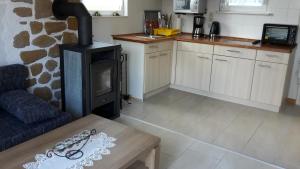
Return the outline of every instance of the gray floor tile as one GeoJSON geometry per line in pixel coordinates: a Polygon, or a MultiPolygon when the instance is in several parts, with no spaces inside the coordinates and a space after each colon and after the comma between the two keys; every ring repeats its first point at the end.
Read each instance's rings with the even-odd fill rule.
{"type": "MultiPolygon", "coordinates": [[[[135,127],[158,136],[162,138],[162,151],[166,159],[170,159],[169,161],[175,161],[170,169],[176,169],[182,167],[187,169],[192,168],[213,168],[218,163],[218,169],[236,168],[249,169],[247,168],[271,169],[268,165],[264,165],[255,160],[248,159],[242,156],[234,155],[226,153],[225,157],[221,161],[220,157],[211,157],[209,154],[201,156],[201,152],[197,151],[196,144],[192,140],[194,139],[206,142],[233,151],[238,152],[263,161],[271,163],[291,169],[300,169],[300,138],[299,134],[300,128],[300,106],[286,106],[280,113],[276,113],[209,98],[171,89],[144,100],[145,102],[132,101],[132,105],[125,105],[122,114],[130,116],[154,125],[160,126],[174,131],[186,135],[187,137],[152,126],[139,122],[121,117],[118,121],[133,127],[135,127]]],[[[213,151],[212,147],[201,145],[213,151]]],[[[207,149],[202,152],[209,152],[207,149]]]]}

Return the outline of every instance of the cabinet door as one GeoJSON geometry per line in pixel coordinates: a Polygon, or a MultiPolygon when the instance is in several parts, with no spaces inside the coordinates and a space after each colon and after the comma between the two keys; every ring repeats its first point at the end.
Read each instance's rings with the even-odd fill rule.
{"type": "Polygon", "coordinates": [[[176,76],[176,80],[175,82],[176,84],[181,86],[198,90],[209,91],[209,90],[211,71],[212,59],[211,61],[212,55],[208,54],[195,53],[189,52],[178,51],[177,56],[176,76]]]}
{"type": "Polygon", "coordinates": [[[153,53],[151,54],[146,54],[145,57],[145,80],[144,93],[147,93],[156,89],[159,88],[160,83],[159,80],[160,80],[159,77],[160,76],[159,69],[160,65],[159,60],[159,53],[153,53]]]}
{"type": "Polygon", "coordinates": [[[170,84],[171,70],[171,51],[163,51],[165,52],[161,52],[159,57],[160,67],[160,73],[159,77],[160,87],[163,87],[169,84],[170,84]]]}
{"type": "Polygon", "coordinates": [[[250,99],[252,79],[253,79],[253,72],[255,61],[253,60],[229,57],[215,55],[213,61],[213,67],[211,81],[211,92],[244,99],[250,99]]]}
{"type": "Polygon", "coordinates": [[[255,66],[255,70],[252,89],[251,100],[254,101],[262,103],[269,104],[277,106],[280,106],[282,101],[284,87],[287,68],[287,65],[282,64],[272,63],[257,61],[255,66]]]}

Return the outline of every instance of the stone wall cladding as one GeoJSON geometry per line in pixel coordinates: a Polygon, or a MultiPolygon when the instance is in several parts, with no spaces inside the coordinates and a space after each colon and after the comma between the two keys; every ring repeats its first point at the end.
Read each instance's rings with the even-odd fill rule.
{"type": "Polygon", "coordinates": [[[18,23],[24,27],[24,30],[15,33],[12,46],[20,51],[20,57],[22,61],[30,70],[30,77],[27,82],[31,86],[29,90],[36,95],[49,102],[50,102],[57,106],[61,98],[61,97],[59,58],[60,60],[58,44],[66,43],[77,43],[77,22],[76,18],[72,18],[65,21],[56,20],[53,15],[51,10],[52,0],[9,0],[9,3],[13,3],[14,7],[11,12],[13,12],[20,20],[18,23]]]}

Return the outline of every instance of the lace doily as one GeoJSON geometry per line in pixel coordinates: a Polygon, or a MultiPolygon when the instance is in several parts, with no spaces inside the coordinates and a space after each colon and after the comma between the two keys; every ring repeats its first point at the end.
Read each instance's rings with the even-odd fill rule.
{"type": "MultiPolygon", "coordinates": [[[[47,154],[49,150],[47,150],[45,154],[37,154],[35,157],[36,162],[31,162],[23,165],[23,168],[28,169],[80,169],[84,169],[84,167],[88,167],[93,166],[94,162],[92,161],[97,161],[102,159],[102,155],[108,155],[111,153],[109,149],[110,148],[114,148],[116,139],[112,137],[110,137],[105,133],[101,132],[101,133],[93,135],[89,139],[86,144],[81,150],[83,152],[83,156],[81,158],[74,160],[70,160],[54,155],[52,157],[48,157],[47,154]]],[[[57,145],[65,144],[66,143],[70,141],[75,139],[80,138],[82,133],[85,133],[85,131],[81,133],[72,137],[72,138],[67,139],[63,142],[57,143],[57,145]]]]}

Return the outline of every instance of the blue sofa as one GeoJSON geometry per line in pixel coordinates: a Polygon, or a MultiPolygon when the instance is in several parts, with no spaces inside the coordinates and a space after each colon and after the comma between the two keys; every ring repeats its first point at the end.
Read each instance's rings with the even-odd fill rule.
{"type": "MultiPolygon", "coordinates": [[[[43,118],[35,119],[31,114],[26,118],[33,118],[34,121],[23,122],[21,118],[23,117],[21,113],[22,107],[17,107],[25,103],[27,104],[26,112],[30,112],[30,110],[35,110],[32,112],[38,112],[37,110],[44,113],[49,112],[49,110],[44,108],[51,105],[34,96],[26,92],[27,84],[26,80],[28,77],[28,70],[25,66],[21,65],[10,65],[8,66],[0,67],[0,152],[21,143],[43,134],[61,126],[72,121],[72,116],[68,113],[62,112],[57,110],[58,113],[52,115],[51,118],[43,118]],[[12,99],[11,95],[15,94],[13,92],[18,93],[18,99],[12,99]],[[12,112],[7,111],[6,109],[18,111],[18,114],[12,112]],[[31,100],[35,100],[32,105],[27,102],[31,100]],[[13,106],[6,106],[5,103],[9,103],[13,106]]],[[[52,107],[48,109],[52,109],[52,107]]]]}

